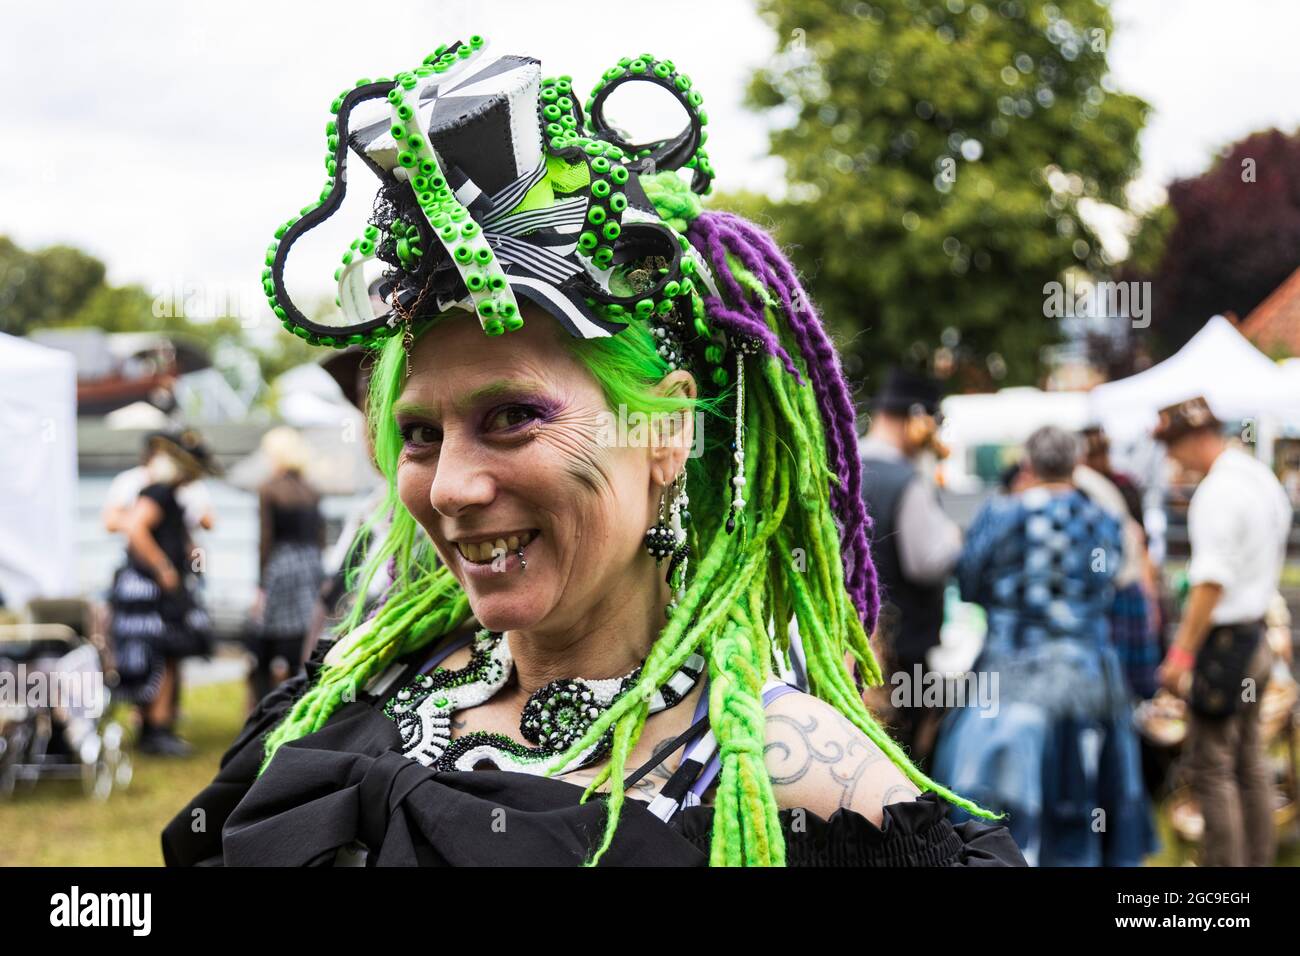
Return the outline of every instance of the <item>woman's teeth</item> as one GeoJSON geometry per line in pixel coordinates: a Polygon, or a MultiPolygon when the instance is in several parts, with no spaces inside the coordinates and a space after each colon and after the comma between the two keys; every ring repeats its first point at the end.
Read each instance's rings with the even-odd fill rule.
{"type": "Polygon", "coordinates": [[[529,531],[520,535],[516,535],[478,542],[457,542],[457,548],[463,557],[472,563],[488,563],[499,553],[510,553],[528,545],[536,536],[536,531],[529,531]]]}

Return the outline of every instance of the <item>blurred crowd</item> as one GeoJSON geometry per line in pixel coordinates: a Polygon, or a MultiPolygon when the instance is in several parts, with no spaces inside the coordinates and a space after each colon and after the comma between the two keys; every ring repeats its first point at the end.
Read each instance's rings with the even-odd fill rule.
{"type": "MultiPolygon", "coordinates": [[[[1005,812],[1028,861],[1042,865],[1138,865],[1159,849],[1156,808],[1165,807],[1176,835],[1198,842],[1203,865],[1270,865],[1275,858],[1279,814],[1296,803],[1294,766],[1278,771],[1277,751],[1288,753],[1295,699],[1289,618],[1279,591],[1292,515],[1289,500],[1271,469],[1229,438],[1202,398],[1164,409],[1154,438],[1195,486],[1186,515],[1191,561],[1175,583],[1149,554],[1139,482],[1113,467],[1103,431],[1039,427],[964,529],[946,509],[930,475],[943,455],[940,384],[933,379],[895,369],[871,403],[869,426],[859,445],[883,602],[874,640],[887,682],[866,697],[910,755],[935,778],[988,809],[1005,812]],[[955,671],[944,652],[962,608],[979,607],[985,627],[976,652],[955,671]],[[969,700],[953,691],[977,680],[990,691],[969,700]]],[[[213,653],[213,630],[203,596],[204,557],[195,532],[222,523],[206,484],[221,468],[197,431],[150,432],[139,465],[115,477],[103,505],[103,524],[122,538],[122,559],[110,585],[107,636],[119,694],[138,711],[140,751],[163,756],[187,756],[193,747],[177,733],[183,659],[213,653]]],[[[278,426],[264,434],[259,450],[265,476],[258,489],[258,588],[243,627],[250,708],[303,666],[320,636],[349,616],[358,621],[391,582],[384,571],[362,581],[355,573],[384,538],[383,487],[356,506],[329,548],[319,492],[309,480],[312,451],[298,431],[278,426]]],[[[364,413],[367,375],[359,350],[348,350],[326,362],[347,398],[364,413]]]]}
{"type": "MultiPolygon", "coordinates": [[[[211,530],[220,522],[204,479],[221,473],[215,459],[195,429],[151,432],[145,438],[140,465],[115,477],[107,493],[102,516],[106,529],[121,534],[125,551],[109,591],[108,637],[120,693],[139,710],[139,750],[161,756],[188,756],[194,748],[176,733],[180,693],[180,662],[188,657],[210,656],[214,650],[212,626],[203,601],[204,553],[193,532],[197,529],[211,530]]],[[[301,667],[323,632],[338,623],[351,607],[348,583],[378,531],[369,521],[382,499],[371,495],[349,514],[336,545],[328,549],[320,493],[307,477],[312,463],[312,448],[296,429],[280,425],[263,434],[258,452],[265,477],[258,487],[257,591],[244,621],[242,640],[248,656],[248,710],[301,667]]],[[[324,364],[350,402],[364,412],[365,375],[359,349],[335,355],[324,364]]],[[[386,584],[381,573],[371,582],[367,600],[378,597],[386,584]]]]}
{"type": "Polygon", "coordinates": [[[1191,557],[1181,587],[1172,594],[1148,553],[1139,486],[1112,467],[1106,436],[1096,427],[1077,434],[1051,425],[1036,430],[964,533],[946,512],[923,464],[942,456],[939,382],[897,369],[874,400],[870,428],[861,443],[866,503],[874,519],[873,546],[885,602],[875,638],[891,682],[869,695],[901,741],[938,779],[987,808],[1010,812],[1010,827],[1029,861],[1042,865],[1137,865],[1158,849],[1153,804],[1165,803],[1186,835],[1200,840],[1202,865],[1271,865],[1275,856],[1275,813],[1296,799],[1275,789],[1275,775],[1294,786],[1294,767],[1275,774],[1270,748],[1291,754],[1289,709],[1294,706],[1289,617],[1278,594],[1292,517],[1290,501],[1270,468],[1224,436],[1224,428],[1200,397],[1163,410],[1153,438],[1196,487],[1187,512],[1191,557]],[[934,672],[952,603],[945,589],[954,578],[962,601],[980,606],[988,626],[969,674],[934,672]],[[971,677],[992,678],[993,701],[951,706],[952,694],[919,695],[914,689],[971,677]]]}

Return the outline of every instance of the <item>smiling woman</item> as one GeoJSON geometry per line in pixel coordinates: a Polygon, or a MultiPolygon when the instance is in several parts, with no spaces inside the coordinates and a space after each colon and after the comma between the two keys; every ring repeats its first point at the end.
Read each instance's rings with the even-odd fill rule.
{"type": "Polygon", "coordinates": [[[772,240],[746,221],[701,208],[710,180],[699,95],[671,63],[643,54],[608,70],[582,114],[567,78],[543,81],[535,59],[485,56],[477,39],[435,52],[422,68],[389,81],[365,81],[336,101],[339,165],[345,140],[385,176],[374,216],[339,273],[343,315],[334,329],[305,321],[282,289],[283,254],[313,210],[285,225],[268,257],[268,292],[292,330],[328,346],[367,342],[379,351],[368,405],[377,463],[387,478],[392,529],[354,586],[391,566],[394,584],[369,620],[358,609],[301,676],[261,703],[210,786],[165,831],[168,862],[263,864],[1021,864],[1004,827],[946,821],[944,800],[990,816],[922,775],[865,709],[847,661],[870,683],[881,679],[867,641],[878,608],[854,446],[854,415],[835,352],[792,269],[772,240]],[[681,101],[689,121],[679,137],[636,146],[603,121],[602,102],[612,86],[635,80],[660,84],[681,101]],[[349,108],[367,96],[387,96],[394,122],[347,135],[349,108]],[[788,654],[795,620],[807,658],[808,688],[798,689],[773,676],[788,654]],[[605,427],[611,414],[650,420],[649,441],[611,440],[629,430],[605,427]],[[358,255],[391,265],[357,293],[358,255]],[[189,814],[202,806],[208,832],[193,834],[189,814]]]}
{"type": "MultiPolygon", "coordinates": [[[[614,617],[624,633],[645,632],[647,624],[662,620],[667,584],[655,586],[654,558],[641,546],[645,528],[653,523],[659,496],[685,465],[684,446],[608,447],[600,443],[600,416],[609,409],[600,385],[562,340],[575,341],[542,311],[525,308],[525,326],[511,334],[511,349],[503,349],[467,316],[440,322],[421,336],[412,353],[412,374],[405,380],[394,417],[403,443],[397,459],[397,488],[401,503],[422,528],[467,595],[479,623],[495,631],[529,630],[540,624],[575,636],[614,617]]],[[[686,403],[696,390],[690,373],[678,370],[661,378],[659,390],[676,390],[686,403]]]]}

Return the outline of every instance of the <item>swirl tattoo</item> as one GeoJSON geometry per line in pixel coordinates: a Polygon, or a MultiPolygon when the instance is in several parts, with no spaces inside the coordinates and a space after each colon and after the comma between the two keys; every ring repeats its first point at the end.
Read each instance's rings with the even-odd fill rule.
{"type": "Polygon", "coordinates": [[[856,790],[868,767],[883,758],[882,752],[862,740],[856,728],[843,718],[838,719],[844,732],[843,738],[817,734],[820,726],[816,717],[808,714],[803,721],[784,714],[773,714],[767,720],[769,729],[788,728],[790,733],[768,743],[764,749],[766,766],[774,785],[792,785],[804,779],[815,765],[823,765],[840,789],[837,805],[845,809],[852,804],[856,790]]]}

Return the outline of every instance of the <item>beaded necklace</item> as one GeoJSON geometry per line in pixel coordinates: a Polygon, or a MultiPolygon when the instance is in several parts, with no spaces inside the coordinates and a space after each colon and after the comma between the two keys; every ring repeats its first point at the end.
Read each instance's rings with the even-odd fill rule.
{"type": "MultiPolygon", "coordinates": [[[[405,756],[438,771],[473,770],[486,761],[497,769],[541,775],[558,764],[558,758],[616,701],[637,683],[643,664],[621,678],[590,680],[578,678],[554,680],[531,694],[520,716],[521,736],[537,746],[529,747],[503,734],[478,731],[451,740],[451,717],[455,712],[485,703],[506,685],[513,671],[513,659],[504,633],[478,630],[469,662],[457,671],[437,667],[429,674],[417,674],[386,702],[383,713],[397,724],[405,756]]],[[[652,714],[672,707],[688,695],[703,672],[706,662],[700,654],[692,654],[669,680],[654,692],[648,712],[652,714]]],[[[609,731],[568,766],[572,770],[600,760],[608,754],[613,736],[609,731]]]]}

